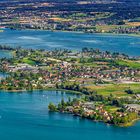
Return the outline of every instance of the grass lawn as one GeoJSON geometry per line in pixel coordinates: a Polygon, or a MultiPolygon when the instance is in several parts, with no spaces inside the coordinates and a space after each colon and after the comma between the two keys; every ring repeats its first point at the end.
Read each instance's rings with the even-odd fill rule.
{"type": "Polygon", "coordinates": [[[36,65],[36,62],[32,60],[29,58],[25,58],[21,61],[24,63],[26,63],[30,65],[36,65]]]}
{"type": "Polygon", "coordinates": [[[86,66],[95,67],[99,66],[95,63],[78,63],[75,65],[82,66],[86,66]]]}
{"type": "Polygon", "coordinates": [[[140,68],[140,63],[135,61],[127,60],[118,60],[115,62],[121,66],[127,66],[131,68],[140,68]]]}
{"type": "Polygon", "coordinates": [[[100,26],[100,25],[95,26],[98,31],[102,31],[102,30],[106,31],[110,31],[116,29],[120,27],[123,28],[129,28],[133,26],[129,24],[125,24],[127,25],[104,25],[100,26]]]}
{"type": "Polygon", "coordinates": [[[129,88],[135,92],[138,93],[140,92],[140,84],[138,83],[134,84],[116,84],[100,85],[96,85],[84,86],[90,90],[95,91],[97,91],[97,93],[102,95],[107,96],[111,94],[115,95],[119,97],[120,96],[131,96],[124,91],[128,89],[129,89],[129,88]]]}
{"type": "Polygon", "coordinates": [[[105,110],[106,110],[113,113],[114,112],[115,112],[119,109],[121,109],[119,107],[111,106],[107,105],[109,106],[105,106],[105,110]]]}

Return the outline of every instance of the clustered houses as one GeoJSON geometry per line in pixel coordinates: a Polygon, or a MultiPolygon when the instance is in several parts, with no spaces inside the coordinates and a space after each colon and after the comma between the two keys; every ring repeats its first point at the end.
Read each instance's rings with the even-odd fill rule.
{"type": "Polygon", "coordinates": [[[120,34],[127,33],[125,34],[130,33],[139,33],[140,31],[140,26],[134,27],[135,26],[131,27],[127,27],[123,28],[120,27],[113,30],[110,32],[117,33],[122,33],[120,34]]]}
{"type": "Polygon", "coordinates": [[[126,104],[128,105],[124,105],[124,107],[127,111],[131,112],[135,112],[139,114],[140,116],[140,105],[136,104],[126,104]]]}
{"type": "MultiPolygon", "coordinates": [[[[140,82],[140,78],[139,77],[140,73],[140,69],[128,68],[130,67],[125,66],[121,66],[113,64],[114,65],[109,65],[109,62],[104,61],[102,61],[106,59],[110,61],[119,60],[126,60],[130,58],[126,55],[114,53],[115,54],[113,54],[109,52],[101,52],[98,50],[90,49],[92,50],[83,49],[83,51],[82,52],[70,53],[67,51],[63,52],[62,55],[58,56],[58,53],[55,54],[53,51],[40,52],[41,53],[46,55],[41,58],[40,59],[38,54],[36,58],[36,59],[40,61],[40,64],[36,65],[31,65],[24,63],[20,63],[16,65],[12,65],[7,61],[3,61],[1,65],[1,68],[8,72],[16,73],[17,72],[23,73],[28,75],[28,73],[32,73],[37,75],[37,77],[33,84],[40,83],[45,87],[46,86],[53,86],[56,84],[60,84],[64,82],[65,81],[73,81],[78,82],[82,84],[98,83],[103,82],[101,83],[108,82],[112,82],[116,83],[121,82],[123,83],[140,82]],[[95,63],[96,65],[97,66],[87,65],[83,65],[89,62],[82,62],[84,60],[85,61],[86,59],[90,59],[90,64],[95,63]],[[72,57],[71,59],[79,59],[81,62],[75,61],[65,61],[65,59],[69,58],[72,57]],[[59,61],[59,56],[61,58],[59,61]],[[40,78],[39,82],[38,78],[40,78]]],[[[29,50],[27,55],[31,55],[31,53],[29,50]]],[[[25,58],[20,55],[20,59],[25,58]]]]}
{"type": "Polygon", "coordinates": [[[31,66],[27,64],[19,64],[16,66],[8,66],[8,71],[11,72],[18,72],[16,71],[23,72],[27,72],[38,73],[42,74],[43,77],[42,78],[47,81],[51,81],[54,83],[60,82],[63,80],[69,80],[77,78],[81,78],[85,79],[82,81],[84,84],[84,80],[93,79],[93,81],[95,81],[101,79],[104,81],[110,80],[115,82],[119,81],[123,82],[127,81],[134,82],[139,82],[140,79],[136,78],[134,78],[136,75],[140,73],[140,71],[139,70],[135,70],[128,68],[126,68],[119,70],[119,68],[116,70],[108,70],[110,69],[106,67],[102,67],[96,68],[88,66],[89,67],[82,66],[78,66],[65,62],[60,63],[51,65],[50,63],[50,70],[44,70],[37,66],[31,66]]]}
{"type": "MultiPolygon", "coordinates": [[[[91,120],[93,115],[95,117],[92,119],[96,120],[96,119],[100,121],[104,120],[106,122],[112,122],[110,121],[114,118],[112,113],[109,112],[104,109],[104,105],[95,105],[95,103],[93,102],[84,102],[84,103],[79,101],[78,103],[74,103],[72,106],[68,106],[64,109],[66,110],[62,110],[60,111],[67,112],[68,112],[75,115],[82,116],[87,118],[91,118],[91,120]],[[83,109],[82,110],[82,111],[79,110],[83,109]],[[100,118],[97,117],[101,116],[100,117],[100,118]]],[[[116,112],[116,115],[119,117],[123,117],[127,115],[126,113],[120,112],[116,112]]]]}
{"type": "MultiPolygon", "coordinates": [[[[104,122],[106,123],[115,125],[120,126],[128,126],[132,125],[134,121],[135,121],[139,118],[140,112],[140,106],[137,104],[126,104],[125,105],[126,101],[122,102],[124,104],[117,106],[119,105],[112,104],[111,106],[110,101],[113,100],[111,101],[116,101],[116,98],[112,99],[110,98],[108,101],[104,98],[99,101],[99,98],[94,99],[94,101],[89,100],[85,97],[91,97],[91,95],[87,95],[86,96],[79,98],[75,98],[71,100],[71,98],[70,97],[66,103],[63,98],[60,103],[57,105],[52,104],[54,103],[50,103],[48,107],[50,111],[56,112],[69,113],[75,116],[80,116],[78,117],[86,118],[91,120],[104,122]]],[[[94,97],[98,95],[92,95],[94,97]]]]}
{"type": "Polygon", "coordinates": [[[38,73],[38,68],[36,67],[34,67],[28,64],[19,64],[15,66],[8,66],[8,71],[11,72],[21,71],[24,72],[29,71],[34,73],[38,73]]]}
{"type": "MultiPolygon", "coordinates": [[[[7,72],[12,73],[8,78],[11,76],[13,83],[27,83],[27,80],[33,87],[37,87],[37,85],[43,86],[44,88],[57,86],[69,81],[77,82],[82,85],[85,84],[93,84],[93,83],[97,84],[109,82],[119,83],[121,82],[126,83],[139,82],[140,80],[139,76],[140,74],[140,69],[132,68],[125,66],[116,65],[115,61],[122,60],[130,60],[130,59],[127,55],[123,54],[106,52],[101,52],[97,49],[93,49],[83,48],[82,51],[77,52],[73,53],[72,51],[66,50],[44,51],[40,50],[40,51],[33,50],[15,49],[16,53],[15,57],[16,61],[18,61],[21,63],[12,63],[8,60],[4,59],[1,62],[1,68],[2,72],[3,70],[7,72]],[[26,60],[26,62],[33,62],[31,66],[31,64],[24,63],[21,61],[26,60]],[[29,60],[27,59],[30,58],[29,60]]],[[[10,84],[11,80],[9,79],[5,81],[10,84]]],[[[138,59],[134,60],[138,61],[138,59]]],[[[8,49],[7,46],[6,49],[8,49]]]]}

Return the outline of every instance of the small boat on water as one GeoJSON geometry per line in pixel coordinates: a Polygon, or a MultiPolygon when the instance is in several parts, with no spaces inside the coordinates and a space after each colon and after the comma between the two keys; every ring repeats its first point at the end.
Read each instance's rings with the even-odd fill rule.
{"type": "Polygon", "coordinates": [[[4,28],[5,29],[7,28],[4,26],[0,26],[0,32],[4,32],[4,28]]]}
{"type": "Polygon", "coordinates": [[[0,26],[0,29],[6,29],[6,27],[4,26],[0,26]]]}
{"type": "Polygon", "coordinates": [[[0,32],[4,32],[5,31],[0,29],[0,32]]]}

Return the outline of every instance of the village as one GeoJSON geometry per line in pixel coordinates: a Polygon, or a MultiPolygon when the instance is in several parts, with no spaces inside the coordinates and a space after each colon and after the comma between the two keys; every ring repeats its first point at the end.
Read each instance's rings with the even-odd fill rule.
{"type": "Polygon", "coordinates": [[[2,46],[1,44],[0,49],[10,51],[12,54],[12,58],[0,58],[0,72],[7,75],[2,77],[0,81],[0,90],[16,91],[20,91],[47,90],[57,89],[55,90],[66,90],[75,93],[79,95],[84,95],[84,98],[76,99],[67,103],[58,107],[52,104],[50,110],[55,111],[65,112],[80,116],[94,120],[101,121],[111,124],[120,125],[132,125],[133,120],[138,119],[140,112],[139,102],[140,98],[140,86],[139,88],[140,80],[140,65],[138,57],[130,57],[127,55],[118,53],[114,53],[106,51],[101,51],[98,49],[84,48],[80,51],[75,51],[63,49],[56,50],[46,50],[24,49],[20,47],[16,48],[13,48],[9,46],[2,46]],[[116,120],[118,116],[121,120],[116,120]]]}
{"type": "Polygon", "coordinates": [[[69,99],[65,102],[63,98],[60,103],[57,105],[50,103],[48,107],[51,112],[55,112],[68,113],[78,117],[85,118],[95,121],[103,122],[109,124],[110,124],[121,127],[126,127],[131,126],[133,125],[135,121],[139,119],[140,111],[140,105],[138,104],[124,104],[127,102],[123,101],[119,104],[119,102],[118,104],[116,98],[110,97],[112,96],[104,98],[98,95],[87,95],[80,98],[74,98],[73,100],[69,99]]]}
{"type": "MultiPolygon", "coordinates": [[[[121,83],[132,84],[140,82],[140,71],[139,67],[140,65],[139,58],[131,58],[124,54],[106,52],[102,52],[97,49],[91,49],[83,48],[82,51],[74,52],[67,50],[44,51],[40,50],[28,50],[20,49],[14,50],[14,56],[12,60],[5,59],[1,59],[1,71],[5,71],[11,74],[11,79],[12,77],[14,81],[14,74],[24,75],[31,76],[31,74],[36,75],[35,80],[36,81],[32,80],[29,82],[33,82],[36,86],[38,85],[34,83],[41,83],[42,87],[47,87],[47,85],[51,85],[52,87],[56,87],[56,85],[60,85],[66,82],[78,83],[80,86],[96,84],[94,85],[103,84],[113,84],[121,83]]],[[[20,83],[20,79],[15,81],[20,83]]]]}

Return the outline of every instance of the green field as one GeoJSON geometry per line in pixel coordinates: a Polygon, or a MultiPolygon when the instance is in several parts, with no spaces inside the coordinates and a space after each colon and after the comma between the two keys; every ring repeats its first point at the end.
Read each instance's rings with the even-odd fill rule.
{"type": "Polygon", "coordinates": [[[117,60],[116,63],[121,66],[127,66],[131,68],[140,68],[140,63],[135,61],[125,60],[117,60]]]}
{"type": "Polygon", "coordinates": [[[110,94],[118,96],[131,96],[124,91],[130,89],[132,90],[136,93],[140,93],[140,83],[135,83],[137,84],[116,84],[100,85],[94,85],[86,86],[86,88],[92,91],[97,91],[97,94],[100,94],[106,96],[110,95],[110,94]]]}
{"type": "Polygon", "coordinates": [[[21,61],[24,63],[31,65],[35,65],[37,63],[29,58],[25,58],[21,61]]]}

